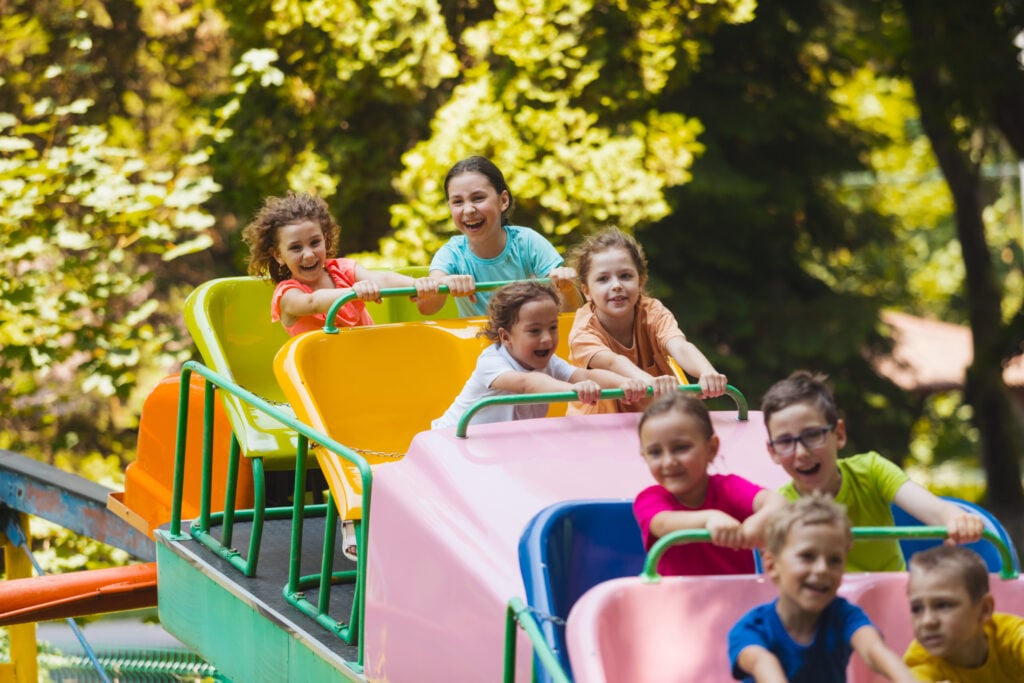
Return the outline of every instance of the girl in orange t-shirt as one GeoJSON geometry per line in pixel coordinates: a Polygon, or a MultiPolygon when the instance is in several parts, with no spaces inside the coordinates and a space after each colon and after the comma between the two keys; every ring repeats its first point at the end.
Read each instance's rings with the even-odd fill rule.
{"type": "MultiPolygon", "coordinates": [[[[681,331],[672,313],[658,300],[644,294],[648,274],[646,259],[641,247],[635,240],[617,229],[612,228],[586,239],[574,252],[578,283],[588,302],[577,310],[569,338],[570,360],[579,367],[605,369],[646,382],[656,396],[675,390],[679,383],[669,363],[669,356],[689,375],[698,378],[704,398],[725,393],[727,379],[681,331]]],[[[571,404],[569,414],[642,411],[650,401],[644,400],[628,404],[618,401],[602,401],[595,405],[571,404]]]]}
{"type": "Polygon", "coordinates": [[[369,270],[346,258],[332,258],[340,232],[323,199],[312,194],[288,192],[284,197],[268,197],[259,211],[243,232],[243,238],[250,248],[249,275],[271,278],[277,284],[271,303],[272,321],[279,321],[292,336],[325,326],[327,311],[336,300],[354,291],[359,300],[348,303],[339,310],[336,323],[345,326],[373,325],[373,321],[362,302],[379,301],[381,288],[415,287],[419,296],[437,293],[439,281],[429,277],[416,279],[394,272],[369,270]]]}

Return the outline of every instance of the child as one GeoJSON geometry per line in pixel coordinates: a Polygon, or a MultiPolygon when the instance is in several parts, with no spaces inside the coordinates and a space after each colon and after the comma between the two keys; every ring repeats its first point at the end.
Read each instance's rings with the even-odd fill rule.
{"type": "Polygon", "coordinates": [[[756,570],[751,549],[761,544],[765,524],[770,515],[785,505],[785,499],[780,495],[735,475],[709,475],[707,471],[719,448],[719,438],[714,432],[709,413],[703,402],[694,396],[675,391],[657,398],[644,412],[639,422],[641,452],[657,484],[642,491],[634,501],[634,514],[640,527],[645,547],[648,551],[658,538],[678,529],[708,529],[711,533],[713,546],[699,543],[678,545],[669,548],[659,561],[659,572],[664,575],[752,574],[756,570]]]}
{"type": "MultiPolygon", "coordinates": [[[[439,280],[456,299],[459,315],[463,317],[485,315],[492,292],[475,293],[475,283],[524,279],[534,277],[547,277],[565,299],[568,311],[578,305],[578,297],[573,286],[575,270],[563,266],[563,259],[544,237],[530,228],[509,225],[509,219],[514,208],[514,199],[502,173],[489,159],[473,155],[455,164],[445,177],[444,188],[453,222],[461,234],[452,237],[434,256],[430,265],[430,276],[439,280]]],[[[419,297],[417,304],[421,313],[427,315],[437,312],[445,303],[445,294],[419,297]]]]}
{"type": "MultiPolygon", "coordinates": [[[[489,320],[482,334],[493,343],[481,353],[474,371],[459,395],[443,416],[433,421],[432,428],[454,427],[469,406],[484,397],[502,394],[545,393],[575,391],[582,402],[594,402],[603,388],[620,388],[625,391],[627,403],[645,395],[646,389],[639,383],[606,371],[575,368],[554,354],[558,344],[558,295],[552,287],[535,281],[523,281],[507,285],[496,291],[488,306],[489,320]]],[[[478,412],[474,422],[493,422],[544,417],[549,409],[547,404],[489,406],[478,412]]]]}
{"type": "Polygon", "coordinates": [[[871,669],[893,681],[911,681],[915,680],[898,655],[885,645],[879,632],[860,608],[837,596],[852,538],[850,522],[843,509],[828,496],[816,492],[787,505],[769,521],[766,534],[765,571],[778,588],[779,596],[774,602],[754,607],[729,632],[728,650],[734,678],[749,681],[782,681],[815,683],[844,681],[849,659],[854,649],[871,669]]]}
{"type": "MultiPolygon", "coordinates": [[[[675,391],[679,383],[670,366],[669,357],[675,360],[685,373],[698,378],[704,397],[719,396],[726,390],[727,380],[681,331],[672,313],[659,301],[644,294],[647,277],[646,259],[641,247],[634,239],[613,228],[587,239],[574,253],[580,287],[589,302],[577,310],[569,338],[571,362],[582,367],[606,369],[641,381],[654,389],[655,396],[675,391]]],[[[570,407],[570,413],[619,412],[643,410],[650,401],[642,401],[629,406],[622,403],[603,402],[599,405],[570,407]]]]}
{"type": "MultiPolygon", "coordinates": [[[[926,525],[946,526],[951,541],[958,543],[975,542],[981,537],[985,525],[980,517],[962,512],[960,508],[936,496],[910,480],[900,468],[874,451],[839,459],[838,452],[846,443],[845,422],[840,418],[833,394],[825,384],[825,377],[801,370],[778,382],[769,389],[762,400],[762,411],[769,438],[767,448],[774,462],[782,466],[793,480],[779,491],[790,500],[814,491],[826,492],[845,506],[854,526],[892,526],[894,522],[890,506],[893,502],[926,525]]],[[[898,542],[893,540],[858,543],[847,557],[847,571],[904,571],[905,563],[898,542]]]]}
{"type": "Polygon", "coordinates": [[[354,291],[360,300],[350,302],[340,309],[336,322],[345,326],[373,325],[373,321],[363,301],[379,301],[381,288],[416,287],[418,297],[437,292],[439,283],[431,278],[414,279],[397,273],[369,270],[346,258],[332,258],[340,232],[323,199],[309,194],[288,192],[284,197],[268,197],[254,219],[243,231],[243,239],[250,246],[249,275],[271,278],[277,285],[271,301],[272,321],[279,321],[292,336],[325,326],[327,310],[339,298],[354,291]]]}
{"type": "Polygon", "coordinates": [[[904,655],[904,660],[919,679],[929,681],[959,681],[965,683],[993,683],[1009,681],[1024,681],[1024,617],[994,612],[994,600],[989,588],[989,575],[985,563],[977,553],[965,547],[941,545],[914,554],[909,562],[908,595],[915,638],[904,655]]]}

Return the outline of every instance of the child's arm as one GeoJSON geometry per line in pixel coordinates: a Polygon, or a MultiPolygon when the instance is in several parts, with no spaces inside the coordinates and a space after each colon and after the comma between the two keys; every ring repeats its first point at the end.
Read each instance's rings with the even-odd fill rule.
{"type": "Polygon", "coordinates": [[[406,275],[391,271],[380,271],[367,269],[361,266],[356,266],[356,281],[373,281],[381,288],[396,288],[415,287],[417,291],[416,299],[427,296],[436,295],[438,291],[438,287],[441,283],[439,279],[430,276],[415,279],[406,275]]]}
{"type": "Polygon", "coordinates": [[[764,543],[764,533],[771,516],[784,507],[787,501],[780,493],[767,489],[762,489],[755,497],[753,501],[753,514],[742,522],[743,535],[746,543],[745,547],[761,547],[764,543]]]}
{"type": "MultiPolygon", "coordinates": [[[[447,286],[452,296],[469,296],[471,301],[475,303],[475,281],[471,275],[462,275],[458,274],[450,275],[441,270],[430,270],[429,277],[437,281],[439,285],[447,286]]],[[[428,294],[417,297],[417,308],[422,315],[430,315],[440,310],[445,303],[447,295],[442,293],[437,293],[435,289],[434,294],[428,294]]]]}
{"type": "Polygon", "coordinates": [[[649,531],[652,536],[660,538],[674,531],[688,529],[707,529],[711,534],[712,544],[732,548],[740,548],[745,546],[740,522],[723,511],[714,509],[703,510],[670,510],[659,512],[650,520],[649,531]]]}
{"type": "Polygon", "coordinates": [[[727,386],[727,377],[717,371],[711,363],[697,347],[683,336],[671,338],[666,345],[668,353],[682,369],[685,373],[697,377],[704,397],[710,397],[722,395],[725,391],[727,386]]]}
{"type": "Polygon", "coordinates": [[[566,382],[555,378],[543,372],[535,371],[526,372],[516,371],[509,371],[498,376],[491,383],[492,388],[517,394],[552,393],[571,391],[577,392],[581,401],[588,403],[593,403],[599,398],[601,386],[592,380],[585,380],[577,382],[566,382]]]}
{"type": "Polygon", "coordinates": [[[749,645],[742,650],[738,656],[736,662],[737,666],[752,676],[757,683],[786,683],[787,679],[778,658],[769,650],[759,645],[749,645]]]}
{"type": "Polygon", "coordinates": [[[623,401],[628,404],[646,397],[647,385],[641,381],[633,378],[623,376],[607,370],[577,368],[571,377],[571,382],[578,382],[586,380],[591,380],[598,383],[604,389],[623,389],[624,393],[623,401]]]}
{"type": "Polygon", "coordinates": [[[926,525],[946,527],[950,541],[961,544],[974,542],[980,539],[984,528],[982,517],[965,512],[958,506],[942,499],[912,481],[906,481],[897,491],[893,502],[926,525]]]}
{"type": "Polygon", "coordinates": [[[670,391],[674,391],[679,384],[678,380],[673,375],[666,375],[655,377],[642,370],[626,357],[609,350],[600,350],[592,356],[589,365],[589,369],[606,370],[621,376],[642,382],[645,388],[649,386],[654,388],[654,396],[659,396],[670,391]]]}
{"type": "Polygon", "coordinates": [[[550,280],[553,287],[558,290],[561,301],[560,311],[574,311],[582,305],[583,301],[575,285],[577,277],[577,273],[575,269],[567,266],[560,266],[551,270],[546,276],[550,280]]]}
{"type": "Polygon", "coordinates": [[[911,683],[918,680],[904,663],[901,657],[889,648],[883,641],[879,632],[874,626],[865,625],[858,628],[851,638],[851,644],[859,655],[872,670],[884,676],[890,681],[911,683]]]}
{"type": "Polygon", "coordinates": [[[375,301],[380,299],[380,288],[375,282],[368,280],[356,281],[352,287],[332,288],[319,289],[306,293],[296,288],[287,290],[281,297],[279,303],[283,321],[293,320],[306,316],[326,313],[334,302],[353,291],[359,299],[365,301],[375,301]]]}

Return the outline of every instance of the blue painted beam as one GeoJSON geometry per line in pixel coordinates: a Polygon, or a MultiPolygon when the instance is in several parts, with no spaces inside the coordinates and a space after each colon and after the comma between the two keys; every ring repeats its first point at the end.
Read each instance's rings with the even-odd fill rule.
{"type": "Polygon", "coordinates": [[[124,550],[136,558],[147,561],[155,561],[155,546],[153,540],[107,509],[107,499],[112,490],[96,483],[11,451],[0,449],[0,504],[21,512],[42,518],[82,535],[124,550]]]}

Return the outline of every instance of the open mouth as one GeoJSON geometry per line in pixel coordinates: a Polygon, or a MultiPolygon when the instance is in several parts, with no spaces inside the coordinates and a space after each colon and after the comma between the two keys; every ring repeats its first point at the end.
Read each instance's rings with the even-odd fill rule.
{"type": "Polygon", "coordinates": [[[797,468],[795,471],[799,474],[805,476],[810,476],[815,474],[819,471],[821,467],[821,463],[817,463],[807,468],[797,468]]]}
{"type": "Polygon", "coordinates": [[[483,219],[471,222],[463,220],[463,227],[468,230],[476,230],[483,227],[485,223],[483,219]]]}
{"type": "Polygon", "coordinates": [[[546,349],[544,350],[536,350],[532,353],[536,358],[547,359],[551,354],[551,349],[546,349]]]}

